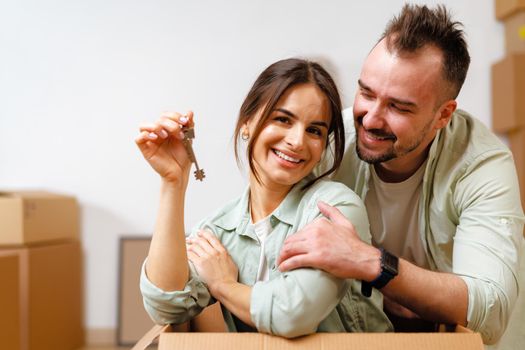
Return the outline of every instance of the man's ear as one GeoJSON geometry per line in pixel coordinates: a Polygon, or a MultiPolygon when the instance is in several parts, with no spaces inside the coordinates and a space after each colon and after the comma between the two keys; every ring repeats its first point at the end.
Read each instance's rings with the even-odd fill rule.
{"type": "Polygon", "coordinates": [[[435,125],[435,129],[441,129],[445,127],[449,122],[453,114],[457,107],[457,103],[456,100],[447,100],[442,104],[436,112],[437,116],[437,120],[435,125]]]}

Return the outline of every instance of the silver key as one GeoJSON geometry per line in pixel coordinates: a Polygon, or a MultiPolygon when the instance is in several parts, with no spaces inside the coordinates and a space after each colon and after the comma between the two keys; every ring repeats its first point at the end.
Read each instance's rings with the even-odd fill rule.
{"type": "Polygon", "coordinates": [[[205,178],[204,170],[199,168],[194,152],[192,146],[192,141],[195,137],[194,128],[182,127],[182,131],[184,135],[184,139],[182,141],[184,145],[189,158],[191,162],[195,164],[196,170],[194,171],[194,175],[196,179],[201,181],[205,178]]]}

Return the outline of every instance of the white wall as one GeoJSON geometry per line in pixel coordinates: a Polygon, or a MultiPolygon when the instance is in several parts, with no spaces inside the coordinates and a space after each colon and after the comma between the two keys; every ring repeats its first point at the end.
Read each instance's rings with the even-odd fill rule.
{"type": "MultiPolygon", "coordinates": [[[[42,188],[77,195],[82,209],[82,231],[86,260],[86,323],[89,328],[116,327],[118,239],[120,235],[150,233],[154,223],[159,181],[141,157],[133,142],[140,122],[156,119],[161,111],[195,109],[197,123],[196,154],[207,175],[203,183],[191,182],[188,191],[186,227],[190,228],[197,220],[240,192],[245,183],[234,162],[231,137],[238,109],[251,84],[260,71],[273,61],[290,56],[303,56],[328,59],[342,91],[345,105],[350,105],[362,61],[382,31],[387,20],[401,8],[403,1],[287,0],[229,1],[141,1],[1,0],[0,8],[0,188],[42,188]]],[[[458,104],[490,125],[490,65],[503,56],[503,27],[494,19],[493,0],[444,2],[465,25],[472,58],[472,65],[458,104]]]]}

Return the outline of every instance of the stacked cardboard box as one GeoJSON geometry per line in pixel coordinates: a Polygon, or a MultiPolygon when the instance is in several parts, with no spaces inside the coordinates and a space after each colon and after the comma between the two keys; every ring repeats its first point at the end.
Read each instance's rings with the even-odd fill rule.
{"type": "Polygon", "coordinates": [[[505,30],[505,41],[506,57],[492,66],[493,122],[493,131],[507,136],[509,140],[509,145],[513,153],[519,177],[522,206],[525,207],[525,153],[524,149],[525,143],[525,79],[525,0],[496,0],[495,5],[496,18],[504,22],[505,30]]]}
{"type": "Polygon", "coordinates": [[[0,254],[0,276],[2,276],[2,285],[0,289],[0,338],[2,342],[2,346],[8,349],[20,349],[20,336],[12,336],[20,333],[20,315],[18,306],[20,297],[19,288],[19,270],[18,257],[14,254],[7,254],[3,256],[0,254]]]}
{"type": "Polygon", "coordinates": [[[82,253],[79,241],[79,220],[78,207],[75,198],[46,192],[0,192],[0,272],[4,278],[0,292],[0,337],[3,346],[10,349],[33,350],[40,349],[75,350],[83,346],[84,340],[83,317],[83,294],[82,253]]]}

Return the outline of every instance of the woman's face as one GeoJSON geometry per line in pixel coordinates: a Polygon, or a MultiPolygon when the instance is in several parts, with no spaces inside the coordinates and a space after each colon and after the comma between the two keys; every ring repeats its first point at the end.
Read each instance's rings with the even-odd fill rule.
{"type": "MultiPolygon", "coordinates": [[[[331,116],[329,103],[325,95],[316,85],[307,83],[294,86],[286,91],[277,103],[264,124],[260,133],[255,141],[253,152],[253,162],[262,183],[267,187],[287,190],[310,173],[320,160],[326,145],[331,116]]],[[[250,121],[247,126],[251,135],[256,122],[250,121]]],[[[260,115],[261,111],[253,119],[257,119],[260,115]]]]}

